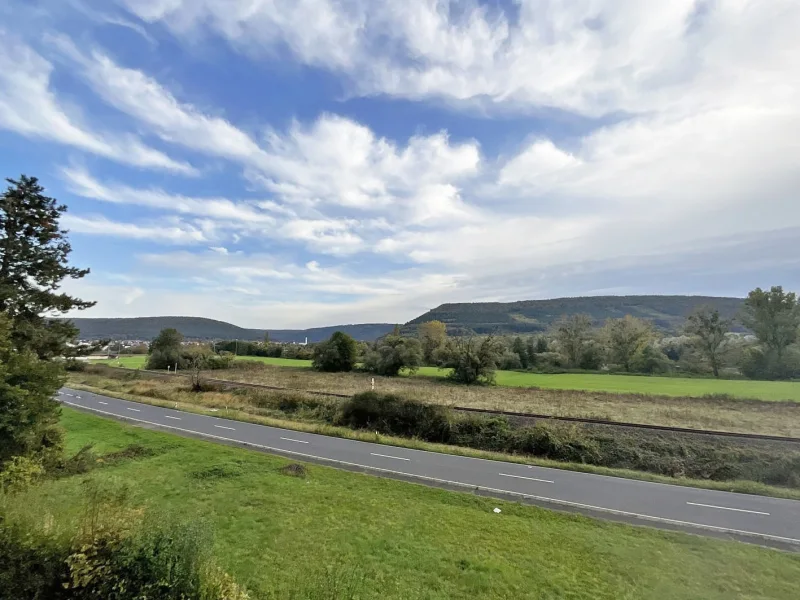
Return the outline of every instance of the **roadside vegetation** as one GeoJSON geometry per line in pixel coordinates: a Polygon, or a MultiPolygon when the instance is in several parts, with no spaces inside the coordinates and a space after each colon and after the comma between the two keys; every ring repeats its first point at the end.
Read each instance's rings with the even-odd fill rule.
{"type": "Polygon", "coordinates": [[[129,399],[202,412],[209,410],[222,411],[228,417],[290,428],[415,447],[424,443],[426,449],[462,453],[467,451],[490,452],[495,458],[536,462],[546,460],[552,466],[600,472],[635,478],[659,477],[664,481],[779,496],[800,497],[800,444],[637,430],[612,426],[595,426],[548,422],[531,423],[502,417],[457,413],[444,406],[426,403],[403,396],[364,392],[347,399],[330,398],[299,392],[244,388],[225,391],[210,385],[205,392],[193,392],[186,379],[151,378],[134,373],[93,366],[88,372],[71,374],[71,386],[129,399]]]}
{"type": "Polygon", "coordinates": [[[86,484],[107,486],[115,482],[131,481],[129,504],[180,521],[194,518],[215,531],[214,548],[222,568],[249,588],[252,598],[402,599],[533,598],[552,596],[593,599],[650,598],[654,597],[724,599],[735,597],[795,598],[800,571],[799,557],[749,545],[609,523],[461,493],[456,493],[317,466],[289,470],[290,460],[130,427],[66,409],[63,419],[69,453],[91,443],[100,457],[134,446],[148,450],[138,458],[102,464],[83,476],[48,481],[27,496],[26,511],[52,515],[55,522],[64,522],[71,507],[84,503],[86,484]]]}

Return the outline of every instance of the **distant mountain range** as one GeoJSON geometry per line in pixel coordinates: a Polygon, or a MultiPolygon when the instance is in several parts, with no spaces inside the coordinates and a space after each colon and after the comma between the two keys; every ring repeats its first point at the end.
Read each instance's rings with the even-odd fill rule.
{"type": "Polygon", "coordinates": [[[506,303],[470,303],[444,304],[412,320],[402,328],[403,333],[411,334],[419,324],[433,320],[438,320],[446,324],[450,335],[486,334],[490,333],[521,334],[542,332],[547,330],[564,315],[583,313],[590,315],[598,326],[607,319],[623,317],[627,314],[652,321],[656,327],[665,332],[677,333],[684,325],[686,317],[699,305],[708,305],[717,308],[725,318],[736,317],[743,305],[743,299],[723,297],[683,296],[600,296],[523,301],[506,303]]]}
{"type": "MultiPolygon", "coordinates": [[[[599,327],[607,318],[619,318],[627,314],[652,321],[663,332],[678,333],[683,326],[688,315],[699,305],[708,305],[717,308],[725,318],[736,317],[742,308],[743,299],[723,297],[679,296],[602,296],[523,301],[506,303],[470,303],[444,304],[410,321],[400,329],[404,334],[415,335],[418,324],[437,319],[445,323],[451,335],[489,334],[529,334],[547,331],[563,315],[582,313],[589,314],[599,327]]],[[[193,317],[142,317],[107,319],[77,318],[72,320],[84,340],[112,339],[151,340],[164,328],[175,327],[188,339],[211,340],[234,339],[257,341],[264,340],[265,330],[242,328],[222,321],[193,317]]],[[[334,331],[344,331],[360,341],[373,341],[390,332],[395,325],[385,324],[353,324],[297,330],[268,330],[271,341],[288,342],[318,342],[328,338],[334,331]]]]}
{"type": "MultiPolygon", "coordinates": [[[[166,317],[111,318],[75,318],[71,320],[80,331],[79,338],[85,340],[99,340],[103,339],[122,340],[153,340],[163,328],[174,328],[181,332],[187,339],[208,340],[238,339],[252,341],[262,341],[267,331],[258,329],[246,329],[224,322],[210,319],[194,317],[166,317]]],[[[270,340],[280,342],[304,342],[307,337],[309,342],[318,342],[328,338],[335,331],[344,331],[358,340],[373,341],[391,331],[395,325],[389,324],[356,324],[315,328],[300,330],[268,330],[270,340]]]]}

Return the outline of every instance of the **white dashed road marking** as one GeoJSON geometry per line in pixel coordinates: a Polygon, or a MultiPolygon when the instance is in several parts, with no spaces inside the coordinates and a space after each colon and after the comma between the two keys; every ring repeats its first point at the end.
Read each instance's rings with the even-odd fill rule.
{"type": "Polygon", "coordinates": [[[140,412],[140,409],[131,408],[127,407],[127,410],[135,412],[140,412]]]}
{"type": "Polygon", "coordinates": [[[181,418],[176,417],[168,415],[164,415],[166,419],[167,418],[175,420],[181,420],[181,418]]]}
{"type": "Polygon", "coordinates": [[[229,430],[234,431],[236,430],[234,428],[217,425],[213,425],[217,428],[229,430]]]}
{"type": "Polygon", "coordinates": [[[554,481],[541,479],[537,478],[527,477],[503,473],[499,473],[499,475],[507,477],[533,481],[548,483],[554,483],[554,481]]]}
{"type": "Polygon", "coordinates": [[[749,510],[734,508],[711,505],[689,502],[685,504],[694,506],[724,510],[739,512],[769,516],[770,516],[770,513],[758,511],[749,510]]]}
{"type": "Polygon", "coordinates": [[[369,453],[373,456],[381,457],[386,458],[405,461],[410,461],[410,459],[408,458],[398,457],[380,454],[374,453],[369,453]]]}
{"type": "Polygon", "coordinates": [[[308,444],[310,442],[306,441],[299,440],[288,438],[282,437],[279,439],[283,440],[298,443],[308,444]]]}

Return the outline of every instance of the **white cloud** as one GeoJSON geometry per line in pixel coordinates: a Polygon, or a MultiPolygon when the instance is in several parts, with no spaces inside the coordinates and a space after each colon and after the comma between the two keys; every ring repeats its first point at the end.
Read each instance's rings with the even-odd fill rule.
{"type": "MultiPolygon", "coordinates": [[[[410,138],[405,146],[377,136],[367,127],[347,118],[325,113],[310,125],[294,122],[287,132],[270,131],[262,148],[247,134],[226,120],[206,114],[190,104],[180,102],[160,83],[140,71],[119,66],[99,50],[84,55],[66,36],[51,37],[52,45],[77,65],[96,93],[111,105],[133,117],[165,141],[182,145],[195,151],[235,161],[246,167],[250,179],[261,184],[282,202],[305,210],[322,205],[332,205],[356,211],[390,211],[394,219],[423,224],[445,219],[468,220],[476,216],[463,202],[455,183],[478,174],[480,165],[479,146],[473,141],[453,145],[445,132],[410,138]]],[[[320,241],[320,245],[333,245],[339,253],[358,244],[357,236],[349,234],[346,239],[320,241]]],[[[260,206],[268,211],[286,214],[293,210],[275,202],[265,201],[260,206]]]]}
{"type": "MultiPolygon", "coordinates": [[[[206,251],[143,257],[146,266],[171,273],[203,271],[206,289],[230,289],[233,306],[162,287],[164,305],[147,293],[123,310],[164,311],[185,301],[190,310],[223,318],[233,310],[271,322],[304,325],[350,320],[403,320],[445,301],[521,298],[600,290],[713,292],[714,268],[732,274],[739,264],[752,280],[779,264],[790,274],[797,264],[788,233],[800,229],[800,145],[800,41],[800,4],[793,0],[679,0],[654,4],[633,0],[515,0],[509,3],[444,0],[117,0],[139,19],[145,33],[170,31],[190,45],[216,35],[254,61],[294,60],[333,72],[349,94],[436,101],[490,120],[500,113],[515,113],[520,130],[478,142],[440,132],[391,140],[354,119],[325,113],[310,121],[273,126],[262,136],[235,123],[235,114],[201,104],[145,73],[116,63],[109,53],[55,37],[51,45],[106,103],[133,118],[138,129],[172,144],[239,165],[252,188],[263,190],[265,198],[238,200],[183,195],[156,188],[99,181],[80,168],[64,170],[71,190],[88,198],[147,207],[189,221],[178,227],[201,234],[206,251]],[[541,121],[552,115],[574,125],[569,136],[543,136],[541,121]],[[672,273],[684,274],[694,287],[660,288],[672,273]],[[277,247],[304,264],[268,255],[277,247]],[[486,154],[500,143],[501,155],[486,154]]],[[[86,128],[60,133],[64,126],[55,121],[27,134],[76,139],[86,128]]],[[[73,144],[93,148],[98,135],[73,144]]]]}
{"type": "MultiPolygon", "coordinates": [[[[743,100],[787,93],[774,86],[793,74],[799,59],[795,32],[800,24],[800,5],[793,0],[720,0],[713,2],[674,0],[653,5],[635,0],[584,0],[566,3],[556,0],[515,0],[515,11],[504,11],[495,4],[455,0],[416,0],[377,2],[370,0],[155,0],[117,0],[146,22],[162,22],[178,36],[219,35],[236,48],[268,56],[283,45],[300,61],[347,75],[357,94],[382,93],[413,98],[439,98],[528,110],[532,107],[553,107],[588,115],[659,110],[669,101],[686,110],[724,106],[733,95],[743,100]],[[755,76],[762,85],[749,85],[755,76]]],[[[798,98],[791,92],[786,102],[798,98]]]]}
{"type": "Polygon", "coordinates": [[[260,164],[267,158],[257,144],[245,133],[224,119],[205,114],[190,104],[179,102],[167,89],[154,79],[137,70],[123,67],[117,64],[108,56],[97,50],[88,55],[83,54],[71,40],[64,36],[54,36],[49,39],[53,47],[59,50],[62,56],[75,62],[94,91],[107,103],[145,124],[165,141],[185,146],[195,151],[249,164],[260,164]]]}
{"type": "Polygon", "coordinates": [[[462,204],[455,184],[479,174],[480,152],[476,141],[452,145],[446,133],[412,137],[404,148],[385,138],[379,138],[368,128],[349,119],[333,115],[322,115],[311,127],[295,123],[286,134],[274,132],[268,137],[268,148],[271,159],[266,174],[252,176],[285,203],[303,206],[338,206],[352,211],[385,212],[393,221],[414,224],[438,218],[466,217],[470,211],[462,204]]]}
{"type": "Polygon", "coordinates": [[[215,197],[200,198],[168,193],[158,188],[142,189],[115,183],[104,183],[96,179],[84,168],[74,166],[62,168],[61,172],[71,191],[81,196],[110,203],[139,205],[195,217],[207,217],[223,222],[236,222],[242,227],[262,227],[276,224],[276,220],[272,215],[260,208],[258,202],[238,201],[215,197]]]}
{"type": "Polygon", "coordinates": [[[67,214],[62,217],[61,222],[71,232],[84,234],[141,240],[149,240],[161,243],[185,245],[195,244],[207,241],[204,233],[190,225],[178,223],[172,226],[167,226],[160,224],[147,225],[135,223],[126,223],[113,221],[101,216],[84,217],[67,214]]]}
{"type": "Polygon", "coordinates": [[[162,153],[145,145],[133,135],[118,134],[113,135],[94,132],[84,125],[76,111],[69,113],[59,100],[50,85],[50,77],[53,69],[52,65],[24,43],[0,30],[0,127],[28,137],[52,140],[90,153],[133,166],[168,170],[184,174],[194,174],[194,170],[189,164],[176,161],[162,153]]]}

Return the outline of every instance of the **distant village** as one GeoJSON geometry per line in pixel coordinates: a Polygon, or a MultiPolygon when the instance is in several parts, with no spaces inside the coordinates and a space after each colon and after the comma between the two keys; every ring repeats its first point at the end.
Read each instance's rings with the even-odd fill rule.
{"type": "MultiPolygon", "coordinates": [[[[90,360],[100,358],[113,358],[124,355],[143,355],[148,353],[150,340],[130,339],[128,340],[115,340],[94,349],[90,355],[77,357],[82,360],[90,360]]],[[[230,340],[183,340],[182,346],[210,346],[213,348],[218,343],[232,341],[230,340]]],[[[79,339],[70,346],[80,348],[87,348],[97,344],[97,340],[89,340],[79,339]]],[[[270,341],[270,344],[285,346],[308,346],[308,340],[307,336],[303,342],[286,342],[270,341]]]]}

